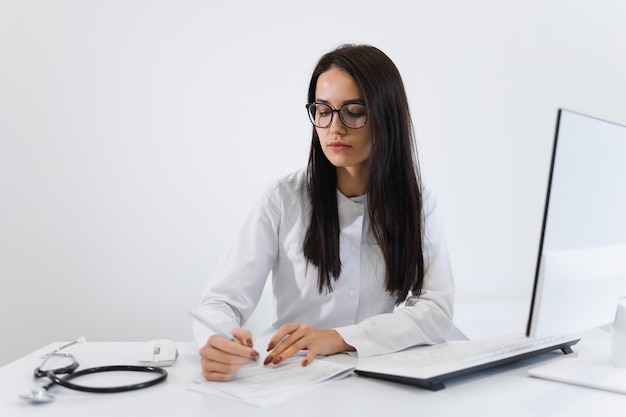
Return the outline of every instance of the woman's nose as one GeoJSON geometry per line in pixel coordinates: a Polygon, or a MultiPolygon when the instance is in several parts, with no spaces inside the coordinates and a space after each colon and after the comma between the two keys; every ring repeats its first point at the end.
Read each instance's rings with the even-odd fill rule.
{"type": "Polygon", "coordinates": [[[331,133],[341,133],[345,132],[345,127],[342,121],[341,121],[339,113],[337,111],[332,119],[329,128],[331,133]]]}

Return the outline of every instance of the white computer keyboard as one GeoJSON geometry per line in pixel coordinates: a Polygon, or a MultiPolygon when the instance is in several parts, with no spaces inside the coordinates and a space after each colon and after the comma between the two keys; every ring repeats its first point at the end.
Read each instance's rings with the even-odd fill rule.
{"type": "Polygon", "coordinates": [[[357,374],[395,380],[429,387],[442,385],[443,380],[478,370],[510,362],[530,356],[559,349],[566,353],[571,353],[571,345],[577,343],[578,339],[562,336],[558,336],[542,338],[529,338],[520,334],[508,334],[483,339],[459,341],[455,340],[431,346],[422,346],[391,354],[359,359],[356,370],[357,374]]]}
{"type": "Polygon", "coordinates": [[[469,363],[538,347],[543,347],[558,344],[564,337],[559,336],[544,338],[529,338],[522,335],[511,334],[475,340],[451,341],[437,345],[420,347],[388,355],[381,355],[369,362],[384,367],[417,367],[432,366],[439,362],[454,361],[469,363]]]}

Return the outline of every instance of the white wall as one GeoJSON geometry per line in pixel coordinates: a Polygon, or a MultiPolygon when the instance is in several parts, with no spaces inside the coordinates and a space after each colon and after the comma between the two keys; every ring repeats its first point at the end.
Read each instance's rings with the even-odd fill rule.
{"type": "Polygon", "coordinates": [[[319,55],[344,42],[370,43],[381,48],[397,63],[406,83],[418,136],[424,176],[436,189],[443,208],[460,302],[507,301],[526,303],[530,297],[557,107],[565,107],[626,124],[626,3],[622,1],[496,1],[338,1],[296,2],[284,0],[224,2],[182,0],[0,1],[0,311],[0,365],[49,342],[86,336],[88,340],[146,340],[157,337],[191,341],[191,325],[184,311],[195,306],[214,265],[248,208],[271,179],[305,165],[311,129],[304,109],[309,76],[319,55]]]}

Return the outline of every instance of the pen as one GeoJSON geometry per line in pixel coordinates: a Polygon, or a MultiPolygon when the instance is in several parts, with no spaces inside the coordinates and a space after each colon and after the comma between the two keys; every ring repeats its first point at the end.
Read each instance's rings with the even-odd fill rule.
{"type": "MultiPolygon", "coordinates": [[[[240,340],[222,330],[218,328],[210,322],[205,318],[194,311],[189,309],[188,314],[199,322],[217,334],[232,341],[234,341],[238,343],[243,344],[240,340]]],[[[257,362],[259,358],[251,358],[252,361],[257,362]]]]}
{"type": "Polygon", "coordinates": [[[243,343],[233,336],[220,329],[215,326],[205,318],[194,311],[191,310],[187,312],[191,316],[206,327],[214,332],[219,335],[232,341],[237,341],[235,342],[243,343]]]}

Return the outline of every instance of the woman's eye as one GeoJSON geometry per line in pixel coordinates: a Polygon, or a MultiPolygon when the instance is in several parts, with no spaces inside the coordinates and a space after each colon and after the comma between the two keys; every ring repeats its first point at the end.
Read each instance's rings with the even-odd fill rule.
{"type": "Polygon", "coordinates": [[[348,109],[347,113],[347,117],[353,118],[355,119],[359,118],[364,117],[366,113],[364,109],[359,109],[361,108],[357,109],[348,109]]]}
{"type": "Polygon", "coordinates": [[[348,117],[357,118],[362,117],[366,114],[365,108],[363,105],[359,104],[353,104],[353,105],[346,106],[345,111],[348,117]]]}

